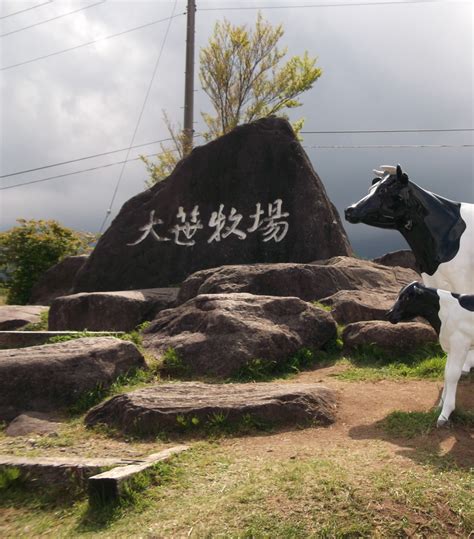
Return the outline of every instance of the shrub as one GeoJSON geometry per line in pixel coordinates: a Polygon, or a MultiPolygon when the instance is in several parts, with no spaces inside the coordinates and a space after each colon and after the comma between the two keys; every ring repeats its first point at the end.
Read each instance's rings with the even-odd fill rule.
{"type": "Polygon", "coordinates": [[[7,289],[7,304],[25,304],[29,299],[33,286],[45,271],[67,256],[79,254],[88,251],[90,243],[94,240],[94,235],[78,232],[64,227],[54,220],[32,220],[18,219],[19,226],[14,227],[6,232],[0,233],[0,272],[5,274],[7,278],[5,285],[7,289]]]}

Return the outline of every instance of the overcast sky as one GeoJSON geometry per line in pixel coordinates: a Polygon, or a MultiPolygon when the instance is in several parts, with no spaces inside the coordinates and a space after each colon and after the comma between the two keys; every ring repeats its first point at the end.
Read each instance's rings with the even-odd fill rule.
{"type": "MultiPolygon", "coordinates": [[[[281,42],[288,47],[289,55],[307,52],[317,57],[324,74],[303,98],[304,105],[292,113],[292,118],[306,117],[305,131],[473,128],[473,7],[471,1],[451,0],[393,4],[356,5],[365,0],[259,0],[243,2],[239,0],[197,0],[196,27],[196,50],[205,45],[216,21],[225,18],[236,24],[253,24],[258,10],[246,9],[204,11],[204,8],[261,7],[262,15],[273,24],[284,23],[285,34],[281,42]],[[299,7],[338,3],[350,6],[299,7]]],[[[1,91],[1,175],[130,146],[154,66],[168,26],[166,21],[57,55],[0,71],[1,91]]],[[[473,143],[472,132],[446,132],[442,133],[305,135],[303,144],[339,211],[366,194],[376,165],[401,163],[412,180],[425,188],[455,200],[474,202],[473,149],[459,146],[473,143]],[[455,148],[315,148],[315,146],[343,146],[388,145],[449,145],[455,148]]],[[[2,69],[171,16],[175,0],[129,1],[111,0],[67,16],[8,35],[2,35],[100,1],[54,0],[37,8],[8,15],[41,4],[46,0],[10,0],[1,2],[0,37],[2,69]]],[[[67,227],[97,232],[108,208],[122,165],[114,166],[0,192],[0,230],[13,226],[17,217],[57,219],[67,227]]],[[[168,137],[160,112],[164,108],[173,121],[182,122],[184,85],[185,0],[177,0],[175,14],[182,14],[172,20],[151,92],[133,144],[139,144],[168,137]]],[[[344,223],[357,254],[373,257],[405,246],[399,233],[344,223]]],[[[2,187],[124,160],[125,152],[2,179],[2,187]]],[[[127,163],[112,211],[113,218],[127,199],[144,189],[146,171],[142,162],[127,163]]],[[[196,76],[195,130],[204,129],[199,111],[211,111],[196,76]]],[[[158,151],[157,144],[130,151],[130,158],[158,151]]]]}

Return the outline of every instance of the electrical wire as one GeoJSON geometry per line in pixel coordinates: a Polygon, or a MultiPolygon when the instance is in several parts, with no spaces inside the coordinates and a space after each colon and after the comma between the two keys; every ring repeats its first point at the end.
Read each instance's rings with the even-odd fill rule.
{"type": "Polygon", "coordinates": [[[0,35],[0,37],[5,37],[37,26],[59,19],[78,12],[88,9],[104,3],[108,0],[102,0],[95,3],[57,16],[49,19],[32,24],[0,35]]]}
{"type": "Polygon", "coordinates": [[[18,14],[35,9],[47,4],[51,3],[55,0],[49,0],[47,1],[42,3],[34,6],[17,11],[0,17],[0,20],[3,19],[7,18],[14,15],[18,14]]]}
{"type": "MultiPolygon", "coordinates": [[[[175,0],[172,10],[171,15],[168,19],[168,25],[162,41],[161,45],[153,71],[146,93],[136,124],[126,156],[126,160],[128,159],[130,151],[135,139],[145,108],[154,80],[167,39],[173,18],[177,3],[177,0],[175,0]]],[[[126,164],[126,161],[123,165],[114,190],[111,200],[109,204],[103,221],[100,228],[99,234],[101,234],[112,211],[113,205],[122,179],[126,164]]]]}
{"type": "Polygon", "coordinates": [[[363,134],[378,133],[376,134],[385,133],[419,133],[442,132],[470,132],[474,131],[474,128],[461,128],[457,129],[408,129],[376,130],[351,130],[329,131],[301,131],[301,134],[363,134]]]}
{"type": "Polygon", "coordinates": [[[387,148],[437,148],[435,149],[444,148],[469,148],[474,147],[474,144],[460,144],[452,145],[448,144],[432,145],[409,145],[405,144],[397,145],[390,145],[385,145],[320,145],[303,146],[304,148],[319,149],[364,149],[387,148]]]}
{"type": "Polygon", "coordinates": [[[363,2],[350,2],[327,4],[295,5],[271,6],[253,6],[227,7],[225,6],[221,7],[199,8],[199,11],[229,11],[252,10],[277,9],[289,9],[312,8],[344,7],[372,6],[389,5],[397,5],[433,3],[442,3],[446,0],[408,0],[392,1],[363,2]]]}
{"type": "Polygon", "coordinates": [[[11,69],[37,61],[68,52],[74,50],[97,43],[106,40],[120,36],[128,33],[134,31],[159,23],[172,20],[172,19],[183,15],[186,13],[180,13],[166,18],[157,20],[114,34],[107,36],[85,43],[42,56],[36,57],[32,59],[7,66],[0,68],[0,71],[3,71],[11,69]]]}
{"type": "MultiPolygon", "coordinates": [[[[112,154],[117,153],[128,150],[128,146],[127,148],[123,148],[91,155],[69,160],[47,165],[34,168],[31,169],[27,169],[7,174],[0,175],[0,179],[37,171],[77,162],[94,158],[112,154]]],[[[158,143],[160,143],[172,140],[171,138],[167,138],[132,146],[131,149],[142,147],[158,143]]]]}
{"type": "MultiPolygon", "coordinates": [[[[38,183],[46,182],[52,180],[63,178],[74,175],[80,174],[80,173],[93,171],[129,162],[141,160],[141,157],[136,157],[138,158],[128,159],[107,164],[80,170],[76,171],[48,177],[36,180],[33,180],[0,188],[0,191],[9,190],[15,188],[38,183]]],[[[148,154],[143,157],[152,157],[161,154],[148,154]]]]}

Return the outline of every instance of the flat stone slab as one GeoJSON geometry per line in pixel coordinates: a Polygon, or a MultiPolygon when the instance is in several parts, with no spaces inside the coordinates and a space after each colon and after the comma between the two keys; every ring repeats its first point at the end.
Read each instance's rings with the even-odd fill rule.
{"type": "Polygon", "coordinates": [[[101,500],[103,502],[109,502],[115,500],[120,497],[135,478],[158,463],[168,460],[173,456],[189,449],[189,446],[181,445],[169,448],[157,453],[152,454],[148,456],[140,462],[117,467],[94,476],[90,477],[88,482],[89,490],[89,497],[101,500]]]}
{"type": "Polygon", "coordinates": [[[3,306],[0,306],[0,330],[15,330],[25,326],[30,323],[36,323],[40,322],[40,315],[48,309],[48,306],[36,305],[7,305],[3,306]]]}
{"type": "Polygon", "coordinates": [[[157,288],[151,289],[104,292],[80,293],[56,298],[52,303],[50,311],[48,324],[49,330],[63,330],[118,331],[131,331],[143,322],[151,320],[161,311],[175,306],[179,288],[157,288]]]}
{"type": "Polygon", "coordinates": [[[146,363],[142,355],[132,343],[112,337],[97,337],[77,339],[62,343],[9,350],[0,350],[0,420],[10,420],[25,411],[51,411],[72,405],[85,393],[101,387],[109,387],[117,377],[139,368],[146,368],[146,363]]]}
{"type": "MultiPolygon", "coordinates": [[[[63,336],[67,336],[82,335],[82,332],[72,331],[0,331],[0,349],[6,349],[19,348],[42,345],[47,343],[52,337],[63,336]]],[[[90,332],[95,334],[90,337],[111,336],[109,332],[90,332]]],[[[113,336],[117,336],[123,333],[116,331],[113,336]]]]}
{"type": "Polygon", "coordinates": [[[73,482],[85,485],[87,479],[104,471],[113,467],[136,463],[138,461],[131,459],[107,458],[40,457],[36,458],[14,456],[12,455],[0,455],[0,469],[15,468],[19,470],[22,478],[26,480],[47,485],[64,483],[67,485],[73,482]]]}
{"type": "Polygon", "coordinates": [[[90,410],[85,419],[87,426],[104,424],[116,427],[122,431],[144,436],[154,435],[164,431],[179,431],[184,427],[200,426],[205,427],[218,422],[223,425],[238,425],[243,421],[271,426],[286,425],[299,426],[314,422],[326,425],[335,421],[336,403],[336,392],[318,384],[274,383],[229,384],[210,384],[191,382],[186,383],[162,384],[116,396],[90,410]]]}

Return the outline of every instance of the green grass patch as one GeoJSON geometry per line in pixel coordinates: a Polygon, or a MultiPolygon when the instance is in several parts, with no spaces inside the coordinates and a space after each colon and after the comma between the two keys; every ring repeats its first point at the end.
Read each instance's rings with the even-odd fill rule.
{"type": "Polygon", "coordinates": [[[318,301],[312,301],[311,303],[315,306],[327,312],[331,312],[333,309],[332,307],[324,304],[318,301]]]}
{"type": "MultiPolygon", "coordinates": [[[[437,420],[440,414],[441,410],[436,408],[427,412],[409,412],[395,411],[388,415],[380,424],[384,431],[395,437],[411,438],[421,435],[426,435],[436,429],[437,420]]],[[[470,428],[474,427],[474,412],[459,410],[455,410],[450,417],[450,422],[456,425],[461,425],[470,428]]]]}
{"type": "Polygon", "coordinates": [[[391,379],[423,379],[442,380],[444,372],[446,357],[439,345],[434,343],[419,348],[409,353],[395,355],[382,350],[375,346],[365,346],[349,353],[344,357],[344,363],[350,367],[343,372],[333,375],[341,380],[354,381],[391,379]]]}
{"type": "Polygon", "coordinates": [[[304,370],[316,367],[320,367],[328,365],[335,361],[335,357],[339,352],[339,344],[335,340],[327,344],[326,350],[313,351],[307,348],[302,348],[293,355],[289,357],[286,361],[280,362],[266,359],[256,358],[249,361],[244,365],[230,381],[248,382],[269,381],[276,378],[280,378],[295,375],[304,370]]]}
{"type": "Polygon", "coordinates": [[[39,316],[40,320],[38,322],[34,323],[30,323],[25,326],[21,328],[21,331],[47,331],[48,329],[48,323],[49,309],[45,310],[46,311],[41,312],[39,316]]]}

